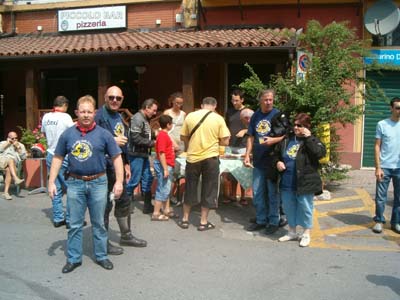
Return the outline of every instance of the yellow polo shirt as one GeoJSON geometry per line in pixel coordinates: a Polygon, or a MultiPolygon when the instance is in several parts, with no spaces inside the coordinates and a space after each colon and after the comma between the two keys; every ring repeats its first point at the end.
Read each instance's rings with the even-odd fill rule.
{"type": "MultiPolygon", "coordinates": [[[[223,117],[212,111],[194,133],[189,141],[187,152],[187,161],[191,163],[195,163],[211,157],[219,156],[219,139],[225,138],[230,136],[230,132],[223,117]]],[[[209,110],[205,109],[202,109],[188,114],[183,124],[180,135],[189,137],[190,133],[192,130],[209,110]]]]}

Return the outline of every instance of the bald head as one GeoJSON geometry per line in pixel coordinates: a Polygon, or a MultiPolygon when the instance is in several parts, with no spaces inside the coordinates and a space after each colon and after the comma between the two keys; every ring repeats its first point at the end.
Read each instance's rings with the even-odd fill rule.
{"type": "Polygon", "coordinates": [[[121,107],[124,97],[122,91],[119,87],[115,86],[110,86],[112,87],[108,88],[105,94],[105,104],[107,109],[116,112],[121,107]]]}

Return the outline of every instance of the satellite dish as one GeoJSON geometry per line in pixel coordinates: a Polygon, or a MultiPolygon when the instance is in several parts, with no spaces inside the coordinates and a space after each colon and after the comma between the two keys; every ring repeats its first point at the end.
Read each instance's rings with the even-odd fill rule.
{"type": "Polygon", "coordinates": [[[391,32],[396,29],[400,22],[400,11],[396,5],[390,0],[382,0],[377,2],[368,9],[365,15],[364,20],[364,24],[366,28],[371,34],[376,35],[385,35],[391,32]]]}

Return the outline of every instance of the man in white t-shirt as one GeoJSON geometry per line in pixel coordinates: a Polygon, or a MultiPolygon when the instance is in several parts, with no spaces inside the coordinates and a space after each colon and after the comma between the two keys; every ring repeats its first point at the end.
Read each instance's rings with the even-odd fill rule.
{"type": "MultiPolygon", "coordinates": [[[[45,133],[48,145],[46,161],[48,170],[50,169],[55,149],[57,145],[59,138],[63,132],[74,124],[70,115],[66,112],[68,108],[68,99],[63,96],[57,96],[54,101],[53,106],[53,111],[45,114],[42,120],[42,132],[45,133]]],[[[63,162],[63,163],[55,182],[57,188],[57,192],[52,201],[53,209],[53,221],[54,227],[59,227],[65,225],[68,227],[69,219],[68,210],[66,216],[64,216],[64,212],[62,200],[64,189],[65,191],[66,186],[64,178],[64,174],[68,166],[68,161],[66,157],[63,162]]]]}
{"type": "Polygon", "coordinates": [[[375,158],[376,194],[375,203],[376,205],[374,221],[376,222],[371,230],[376,233],[381,233],[385,222],[384,210],[387,199],[387,194],[390,181],[393,181],[394,196],[393,205],[390,223],[393,231],[400,234],[400,97],[395,97],[390,101],[391,111],[391,117],[378,122],[376,130],[375,151],[375,158]]]}

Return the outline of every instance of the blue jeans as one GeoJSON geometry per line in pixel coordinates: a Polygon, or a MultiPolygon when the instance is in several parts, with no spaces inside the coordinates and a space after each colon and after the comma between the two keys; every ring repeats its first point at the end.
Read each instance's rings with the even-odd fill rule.
{"type": "Polygon", "coordinates": [[[162,166],[160,161],[156,160],[154,162],[154,168],[156,173],[157,183],[157,187],[156,191],[155,200],[164,202],[168,200],[170,196],[171,188],[173,180],[173,176],[174,168],[170,166],[168,166],[169,176],[166,178],[164,178],[164,171],[163,166],[162,166]]]}
{"type": "Polygon", "coordinates": [[[132,195],[135,188],[141,183],[141,191],[145,193],[146,192],[151,192],[152,183],[153,181],[153,177],[150,170],[150,163],[148,157],[139,157],[129,156],[131,173],[131,177],[127,185],[127,194],[132,195]]]}
{"type": "Polygon", "coordinates": [[[385,219],[384,215],[385,205],[387,201],[387,192],[391,179],[393,183],[394,195],[393,206],[390,224],[400,224],[400,169],[393,169],[381,168],[384,173],[383,181],[376,181],[376,194],[375,203],[376,205],[374,221],[376,222],[385,223],[385,219]]]}
{"type": "Polygon", "coordinates": [[[253,170],[253,204],[256,210],[256,220],[257,224],[263,224],[278,225],[280,217],[279,212],[279,200],[280,198],[277,192],[276,184],[273,180],[266,179],[268,170],[260,168],[255,167],[253,170]]]}
{"type": "Polygon", "coordinates": [[[297,225],[301,226],[306,229],[311,229],[313,224],[313,202],[314,194],[304,194],[300,195],[293,191],[281,190],[280,194],[282,201],[284,210],[287,217],[288,223],[290,227],[296,227],[297,225]]]}
{"type": "Polygon", "coordinates": [[[82,233],[85,216],[86,208],[88,208],[92,227],[93,241],[93,247],[96,261],[107,259],[107,241],[108,237],[106,229],[104,225],[104,216],[107,200],[107,177],[105,175],[90,181],[85,181],[70,177],[67,181],[68,186],[67,195],[68,204],[67,209],[70,214],[70,228],[68,232],[67,255],[67,261],[71,263],[81,262],[82,258],[82,233]]]}
{"type": "MultiPolygon", "coordinates": [[[[57,177],[56,178],[55,183],[57,190],[56,194],[52,200],[53,214],[53,222],[60,222],[65,219],[68,224],[69,220],[69,215],[67,209],[66,216],[64,216],[64,211],[62,199],[63,197],[63,189],[67,188],[65,179],[64,178],[64,174],[68,167],[68,160],[66,157],[63,162],[57,177]]],[[[51,163],[53,158],[53,154],[47,152],[46,162],[48,173],[51,167],[51,163]]]]}

